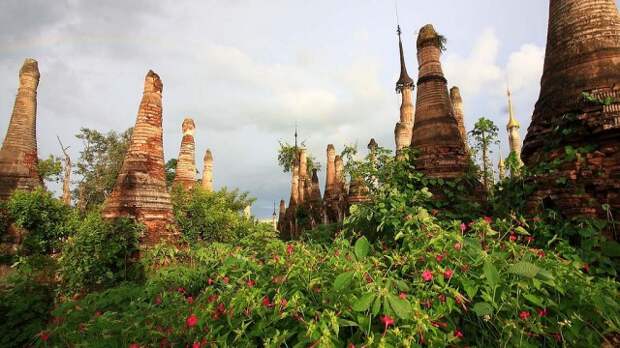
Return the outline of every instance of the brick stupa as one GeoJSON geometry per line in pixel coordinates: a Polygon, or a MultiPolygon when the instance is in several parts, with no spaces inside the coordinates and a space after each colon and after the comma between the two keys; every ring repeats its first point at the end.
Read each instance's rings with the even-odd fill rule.
{"type": "Polygon", "coordinates": [[[530,211],[534,212],[543,207],[555,207],[565,216],[598,216],[605,219],[609,214],[617,218],[620,214],[620,18],[615,0],[550,0],[550,6],[546,52],[540,93],[522,149],[522,158],[526,165],[533,169],[543,162],[547,163],[564,156],[565,147],[570,146],[575,149],[594,146],[590,150],[565,162],[556,171],[541,173],[535,179],[538,189],[529,202],[530,211]],[[591,96],[590,101],[583,97],[584,92],[591,96]],[[566,178],[565,182],[558,183],[557,178],[566,178]],[[605,211],[604,205],[609,205],[609,211],[605,211]]]}
{"type": "Polygon", "coordinates": [[[204,156],[203,161],[203,169],[202,182],[201,184],[203,189],[210,192],[213,191],[213,157],[211,151],[207,149],[204,156]]]}
{"type": "Polygon", "coordinates": [[[174,183],[176,185],[180,185],[187,190],[191,189],[196,183],[195,147],[194,133],[195,129],[195,124],[192,118],[185,118],[182,124],[183,137],[181,142],[175,174],[174,183]]]}
{"type": "Polygon", "coordinates": [[[427,176],[446,179],[459,177],[465,173],[468,166],[468,158],[461,133],[455,117],[447,86],[447,81],[443,74],[440,59],[442,48],[442,38],[435,30],[432,25],[427,25],[420,29],[417,41],[419,72],[415,117],[413,132],[412,147],[419,151],[419,155],[416,161],[416,168],[427,176]]]}
{"type": "Polygon", "coordinates": [[[464,122],[464,112],[463,101],[461,96],[459,87],[453,86],[450,90],[450,99],[453,107],[454,115],[456,120],[459,131],[464,142],[464,145],[467,150],[467,146],[468,148],[467,141],[467,136],[465,127],[464,122]]]}
{"type": "Polygon", "coordinates": [[[0,151],[0,200],[5,200],[17,189],[30,191],[43,184],[37,170],[38,158],[36,133],[37,89],[40,75],[37,61],[33,59],[26,59],[19,73],[19,86],[7,132],[0,151]]]}
{"type": "Polygon", "coordinates": [[[413,79],[409,76],[406,68],[401,37],[401,31],[399,26],[397,30],[398,35],[400,62],[400,76],[396,83],[396,92],[401,94],[400,118],[396,125],[394,130],[396,150],[397,152],[402,149],[410,146],[412,137],[414,122],[414,112],[413,97],[414,83],[413,79]]]}
{"type": "Polygon", "coordinates": [[[146,234],[143,239],[144,243],[150,245],[163,241],[171,241],[175,239],[176,234],[172,226],[173,220],[171,200],[166,185],[164,163],[162,120],[162,82],[156,73],[149,71],[145,77],[144,90],[130,144],[114,188],[104,205],[103,214],[104,218],[114,218],[122,216],[130,216],[135,218],[146,226],[146,234]]]}

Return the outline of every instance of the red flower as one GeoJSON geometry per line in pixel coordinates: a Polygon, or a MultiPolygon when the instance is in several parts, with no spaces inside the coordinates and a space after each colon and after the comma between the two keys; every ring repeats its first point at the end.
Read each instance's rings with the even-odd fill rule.
{"type": "Polygon", "coordinates": [[[464,336],[463,332],[459,329],[457,328],[454,332],[454,336],[457,338],[462,339],[464,336]]]}
{"type": "Polygon", "coordinates": [[[427,269],[422,273],[422,277],[425,282],[429,282],[432,281],[433,277],[432,273],[431,271],[427,269]]]}
{"type": "Polygon", "coordinates": [[[517,236],[515,234],[511,233],[509,237],[509,240],[513,242],[517,240],[517,236]]]}
{"type": "Polygon", "coordinates": [[[224,304],[223,303],[219,303],[216,309],[216,310],[218,313],[219,314],[225,314],[226,312],[226,308],[224,304]]]}
{"type": "Polygon", "coordinates": [[[274,255],[273,258],[275,262],[279,262],[280,258],[278,255],[274,255]]]}
{"type": "Polygon", "coordinates": [[[367,283],[372,283],[373,281],[372,277],[367,273],[366,272],[364,276],[367,283]]]}
{"type": "Polygon", "coordinates": [[[208,285],[212,285],[214,282],[212,278],[208,278],[208,282],[207,280],[208,285]]]}
{"type": "Polygon", "coordinates": [[[186,323],[188,327],[193,327],[197,325],[198,321],[198,319],[196,315],[194,314],[192,314],[186,319],[186,323]]]}
{"type": "Polygon", "coordinates": [[[268,307],[268,308],[273,306],[273,303],[272,305],[271,301],[268,296],[264,296],[262,300],[262,302],[263,306],[268,307]]]}
{"type": "Polygon", "coordinates": [[[246,284],[247,284],[248,287],[251,288],[255,286],[256,282],[254,280],[250,279],[249,279],[246,284]]]}
{"type": "Polygon", "coordinates": [[[461,223],[460,225],[461,233],[463,234],[467,229],[467,225],[465,223],[461,223]]]}
{"type": "Polygon", "coordinates": [[[488,216],[486,216],[483,218],[486,223],[491,224],[493,221],[494,220],[490,217],[488,216]]]}
{"type": "Polygon", "coordinates": [[[454,249],[458,251],[459,251],[463,248],[462,247],[461,243],[458,242],[454,244],[454,249]]]}
{"type": "Polygon", "coordinates": [[[438,295],[438,298],[441,303],[445,303],[446,301],[446,296],[445,294],[442,294],[438,295]]]}
{"type": "Polygon", "coordinates": [[[229,282],[229,277],[225,276],[224,276],[222,280],[224,284],[228,284],[229,282]]]}
{"type": "Polygon", "coordinates": [[[192,345],[192,348],[201,348],[201,343],[197,341],[194,341],[192,345]]]}
{"type": "Polygon", "coordinates": [[[543,250],[539,250],[537,253],[537,255],[541,258],[543,258],[545,256],[545,252],[543,250]]]}
{"type": "Polygon", "coordinates": [[[95,312],[95,317],[100,317],[102,314],[102,312],[98,311],[95,312]]]}
{"type": "Polygon", "coordinates": [[[543,317],[547,316],[548,312],[548,309],[546,308],[542,308],[544,309],[537,309],[537,310],[539,317],[543,317]]]}
{"type": "Polygon", "coordinates": [[[194,300],[192,296],[188,296],[187,299],[188,304],[192,304],[194,300]]]}
{"type": "Polygon", "coordinates": [[[430,299],[428,299],[426,300],[421,304],[426,308],[429,309],[432,307],[432,301],[430,299]]]}
{"type": "Polygon", "coordinates": [[[380,319],[381,321],[384,325],[384,335],[388,328],[388,327],[393,325],[395,321],[394,320],[393,318],[387,315],[383,315],[380,319]]]}
{"type": "Polygon", "coordinates": [[[556,333],[552,334],[552,335],[557,342],[562,342],[562,337],[560,333],[556,333]]]}
{"type": "Polygon", "coordinates": [[[162,303],[162,299],[161,296],[158,295],[155,299],[155,304],[159,305],[162,303]]]}
{"type": "Polygon", "coordinates": [[[347,347],[348,348],[356,348],[354,344],[353,343],[349,343],[347,347]]]}
{"type": "Polygon", "coordinates": [[[591,272],[590,271],[590,267],[588,263],[585,263],[582,268],[583,268],[583,271],[587,273],[591,272]]]}
{"type": "Polygon", "coordinates": [[[444,273],[444,279],[447,280],[451,279],[453,275],[453,270],[452,270],[449,268],[447,268],[444,273]]]}
{"type": "Polygon", "coordinates": [[[526,241],[528,244],[533,242],[534,241],[534,237],[532,236],[527,236],[526,239],[526,241]]]}
{"type": "Polygon", "coordinates": [[[186,290],[184,289],[186,288],[180,287],[177,289],[178,292],[184,294],[186,290]]]}
{"type": "Polygon", "coordinates": [[[286,250],[287,254],[290,255],[293,253],[294,249],[293,245],[292,244],[288,244],[286,250]]]}
{"type": "Polygon", "coordinates": [[[47,331],[41,331],[39,334],[39,336],[41,340],[46,342],[47,340],[48,342],[49,336],[49,332],[47,331]]]}
{"type": "Polygon", "coordinates": [[[532,314],[528,311],[521,311],[519,314],[520,319],[525,320],[527,320],[531,315],[532,314]]]}
{"type": "Polygon", "coordinates": [[[287,306],[288,302],[285,298],[281,299],[280,304],[280,310],[282,311],[287,306]]]}
{"type": "Polygon", "coordinates": [[[405,292],[401,292],[399,295],[399,298],[404,300],[405,299],[407,298],[407,294],[405,292]]]}
{"type": "Polygon", "coordinates": [[[140,345],[137,343],[131,343],[129,346],[129,348],[140,348],[140,345]]]}
{"type": "Polygon", "coordinates": [[[438,254],[436,257],[437,262],[442,262],[444,258],[445,257],[441,254],[438,254]]]}
{"type": "Polygon", "coordinates": [[[214,302],[218,299],[218,295],[214,295],[216,294],[212,295],[209,295],[207,299],[208,302],[210,303],[214,302]]]}

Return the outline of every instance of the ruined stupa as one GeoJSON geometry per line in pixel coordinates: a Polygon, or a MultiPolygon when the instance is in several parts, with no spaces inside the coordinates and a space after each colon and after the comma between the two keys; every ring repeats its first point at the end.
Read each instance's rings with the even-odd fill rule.
{"type": "Polygon", "coordinates": [[[25,59],[19,73],[19,86],[7,132],[0,151],[0,200],[6,200],[17,189],[29,191],[43,184],[37,170],[38,159],[36,129],[37,97],[37,89],[40,75],[37,61],[33,59],[25,59]]]}
{"type": "Polygon", "coordinates": [[[465,127],[464,122],[464,112],[463,101],[461,96],[459,87],[453,86],[450,90],[450,99],[453,107],[455,120],[456,118],[458,128],[464,142],[464,145],[467,150],[467,146],[468,148],[467,141],[467,136],[465,127]]]}
{"type": "Polygon", "coordinates": [[[203,161],[203,171],[202,182],[201,184],[203,189],[210,192],[213,191],[213,157],[211,151],[207,148],[203,161]]]}
{"type": "Polygon", "coordinates": [[[514,116],[512,101],[512,95],[510,89],[507,90],[508,103],[508,107],[509,119],[506,127],[508,135],[509,144],[511,153],[514,153],[519,162],[521,160],[521,148],[522,144],[521,138],[519,132],[520,124],[514,116]]]}
{"type": "Polygon", "coordinates": [[[414,126],[413,131],[412,147],[418,150],[419,154],[416,160],[416,168],[428,176],[436,178],[455,178],[464,174],[468,166],[468,160],[464,142],[455,117],[447,87],[447,82],[442,71],[440,60],[444,40],[430,24],[421,28],[417,40],[419,73],[414,126]]]}
{"type": "Polygon", "coordinates": [[[114,218],[122,216],[130,216],[135,218],[146,226],[146,234],[142,241],[147,244],[155,244],[161,241],[175,239],[175,230],[171,226],[173,220],[171,200],[166,185],[164,164],[162,120],[162,82],[156,73],[149,71],[145,77],[144,90],[131,140],[121,169],[112,193],[107,197],[102,213],[105,218],[114,218]]]}
{"type": "Polygon", "coordinates": [[[410,146],[412,137],[414,122],[414,111],[413,98],[414,82],[412,78],[408,76],[404,57],[400,26],[398,26],[397,31],[399,44],[400,66],[400,75],[398,80],[396,83],[396,92],[401,94],[400,118],[395,127],[395,143],[397,152],[402,149],[410,146]]]}
{"type": "Polygon", "coordinates": [[[549,163],[558,158],[566,159],[557,169],[538,173],[534,180],[538,189],[530,199],[528,207],[533,212],[543,207],[555,207],[565,216],[597,216],[605,218],[609,214],[617,218],[620,213],[620,18],[615,0],[550,0],[546,53],[540,93],[522,149],[522,160],[534,171],[540,163],[549,163]],[[583,148],[585,153],[577,155],[564,153],[568,145],[573,149],[583,148]],[[557,178],[565,178],[561,183],[557,178]]]}
{"type": "Polygon", "coordinates": [[[195,124],[192,118],[185,118],[182,124],[183,137],[181,142],[174,180],[174,185],[181,185],[185,190],[189,190],[195,185],[196,181],[195,149],[195,142],[194,138],[195,124]]]}

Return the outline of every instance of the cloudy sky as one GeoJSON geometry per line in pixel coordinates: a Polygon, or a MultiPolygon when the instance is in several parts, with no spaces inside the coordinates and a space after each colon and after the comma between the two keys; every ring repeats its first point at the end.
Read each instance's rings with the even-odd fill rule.
{"type": "MultiPolygon", "coordinates": [[[[259,217],[271,216],[272,202],[288,196],[290,178],[277,167],[278,139],[292,141],[294,124],[298,123],[300,136],[324,166],[325,146],[331,142],[340,150],[344,144],[358,143],[363,149],[372,136],[382,145],[393,148],[393,127],[398,118],[399,100],[393,89],[399,73],[394,0],[207,0],[197,1],[107,0],[3,0],[0,4],[0,135],[6,132],[18,81],[18,71],[25,57],[37,58],[41,75],[38,97],[38,140],[40,157],[60,153],[56,135],[69,145],[76,160],[81,145],[74,137],[81,127],[121,131],[133,125],[142,92],[143,80],[149,68],[159,73],[164,84],[164,138],[166,159],[178,156],[182,118],[193,117],[197,126],[197,159],[210,147],[214,155],[214,186],[239,187],[258,198],[252,212],[259,217]]],[[[463,96],[468,130],[481,115],[492,119],[500,126],[502,142],[506,143],[506,84],[508,80],[513,90],[516,113],[524,136],[538,92],[546,37],[547,1],[447,0],[400,0],[398,6],[406,59],[410,73],[416,77],[415,36],[420,27],[430,22],[449,40],[442,64],[450,86],[459,85],[463,96]]]]}

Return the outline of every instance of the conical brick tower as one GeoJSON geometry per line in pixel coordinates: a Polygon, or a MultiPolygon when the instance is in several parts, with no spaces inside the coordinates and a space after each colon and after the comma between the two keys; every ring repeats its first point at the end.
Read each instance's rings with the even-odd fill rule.
{"type": "Polygon", "coordinates": [[[426,25],[420,30],[417,41],[419,72],[415,117],[413,132],[412,147],[419,151],[419,155],[416,161],[416,168],[428,176],[436,178],[455,178],[463,175],[466,171],[468,163],[464,142],[455,117],[447,86],[447,82],[443,74],[440,59],[443,44],[441,36],[437,34],[432,25],[426,25]]]}
{"type": "Polygon", "coordinates": [[[191,118],[185,118],[182,124],[183,137],[181,142],[177,164],[174,182],[175,185],[180,185],[186,190],[190,189],[195,185],[196,181],[195,149],[195,142],[194,138],[195,124],[191,118]]]}
{"type": "Polygon", "coordinates": [[[465,127],[464,122],[464,112],[463,101],[461,96],[459,87],[453,86],[450,90],[450,98],[453,108],[454,112],[454,116],[456,120],[458,128],[464,142],[465,147],[467,150],[467,136],[465,127]]]}
{"type": "Polygon", "coordinates": [[[0,151],[0,200],[6,200],[16,189],[25,190],[31,190],[43,184],[37,170],[38,158],[36,132],[37,90],[40,75],[37,61],[33,59],[26,59],[19,73],[19,86],[12,114],[5,138],[0,151]]]}
{"type": "Polygon", "coordinates": [[[149,71],[145,79],[144,90],[130,144],[114,188],[104,205],[103,214],[104,218],[114,218],[122,216],[132,216],[145,225],[147,229],[143,242],[147,244],[155,244],[163,240],[175,240],[175,230],[170,226],[173,222],[172,207],[170,197],[166,187],[164,164],[162,118],[162,82],[156,73],[149,71]]]}
{"type": "Polygon", "coordinates": [[[203,161],[204,163],[202,181],[202,188],[205,190],[210,192],[213,191],[213,157],[211,151],[207,148],[203,161]]]}
{"type": "Polygon", "coordinates": [[[410,146],[411,142],[414,122],[414,111],[413,98],[414,82],[409,76],[406,68],[401,37],[401,33],[400,26],[398,26],[397,31],[399,43],[400,69],[400,75],[398,80],[396,83],[396,92],[401,94],[401,102],[399,122],[395,125],[395,143],[397,152],[402,149],[410,146]]]}
{"type": "Polygon", "coordinates": [[[532,212],[546,206],[558,208],[562,214],[569,217],[583,215],[605,217],[610,213],[615,217],[620,216],[620,18],[615,0],[550,0],[550,7],[545,60],[540,93],[522,150],[522,159],[528,167],[538,173],[535,179],[538,190],[530,199],[529,207],[532,212]],[[550,163],[559,158],[564,162],[552,171],[537,172],[538,164],[550,163]],[[583,149],[581,154],[566,153],[565,149],[583,149]],[[558,178],[566,179],[559,182],[558,178]]]}

